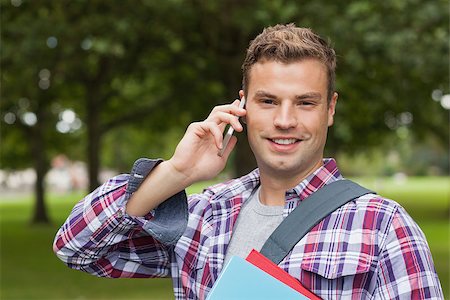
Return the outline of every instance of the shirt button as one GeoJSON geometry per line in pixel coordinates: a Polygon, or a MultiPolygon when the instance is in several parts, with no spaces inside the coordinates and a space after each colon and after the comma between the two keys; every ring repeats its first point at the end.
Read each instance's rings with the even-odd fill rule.
{"type": "Polygon", "coordinates": [[[122,218],[124,214],[123,210],[121,209],[119,210],[118,211],[116,215],[118,218],[122,218]]]}

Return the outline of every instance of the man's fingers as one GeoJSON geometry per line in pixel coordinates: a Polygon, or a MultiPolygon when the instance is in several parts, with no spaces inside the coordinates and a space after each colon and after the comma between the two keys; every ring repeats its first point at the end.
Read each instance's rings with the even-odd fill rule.
{"type": "Polygon", "coordinates": [[[206,120],[206,121],[210,121],[214,122],[219,125],[220,130],[224,130],[227,124],[230,124],[235,130],[239,132],[243,130],[242,126],[238,120],[238,117],[246,115],[246,110],[242,108],[239,108],[239,100],[235,100],[232,104],[219,106],[215,107],[210,114],[206,120]]]}
{"type": "Polygon", "coordinates": [[[214,107],[208,117],[208,120],[212,120],[217,121],[217,116],[225,114],[236,116],[240,117],[245,115],[246,111],[242,108],[239,108],[239,100],[233,100],[235,101],[231,104],[221,105],[214,107]]]}
{"type": "Polygon", "coordinates": [[[216,106],[212,109],[211,114],[215,112],[221,111],[231,113],[233,112],[234,108],[239,106],[239,100],[237,99],[232,102],[234,103],[221,105],[216,106]]]}
{"type": "MultiPolygon", "coordinates": [[[[221,150],[223,146],[223,132],[227,124],[231,125],[233,129],[239,132],[243,130],[242,126],[238,120],[238,116],[244,116],[246,113],[245,109],[239,108],[240,100],[236,100],[231,104],[223,105],[214,107],[212,111],[206,120],[202,122],[197,122],[190,125],[191,129],[198,137],[202,139],[206,137],[211,134],[215,144],[218,149],[221,150]]],[[[221,152],[226,152],[225,149],[221,152]]],[[[235,140],[233,144],[235,144],[235,140]]]]}
{"type": "Polygon", "coordinates": [[[225,112],[217,112],[213,115],[215,116],[208,121],[210,121],[214,122],[219,125],[222,131],[226,125],[226,124],[230,124],[234,129],[235,130],[239,132],[243,130],[243,128],[238,119],[236,116],[225,112]]]}
{"type": "Polygon", "coordinates": [[[216,145],[218,149],[221,149],[222,147],[223,136],[222,131],[216,123],[210,121],[208,122],[204,121],[206,122],[202,122],[198,123],[202,131],[207,134],[208,132],[212,135],[216,145]]]}

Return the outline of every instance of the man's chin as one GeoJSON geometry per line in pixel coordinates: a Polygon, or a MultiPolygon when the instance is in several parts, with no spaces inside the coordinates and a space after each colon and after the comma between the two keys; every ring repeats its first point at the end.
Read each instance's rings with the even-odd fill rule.
{"type": "Polygon", "coordinates": [[[260,171],[264,173],[275,178],[290,178],[288,179],[297,178],[303,178],[307,176],[313,172],[319,167],[322,162],[320,159],[320,163],[312,164],[308,163],[315,159],[311,158],[307,161],[308,160],[298,158],[293,160],[292,156],[290,159],[277,158],[273,158],[268,160],[264,163],[262,165],[258,163],[259,168],[260,166],[260,171]]]}
{"type": "Polygon", "coordinates": [[[267,167],[263,168],[268,172],[274,174],[278,174],[276,175],[284,177],[288,176],[291,176],[297,172],[299,171],[298,165],[292,162],[284,160],[280,160],[276,161],[272,161],[264,165],[267,167]]]}

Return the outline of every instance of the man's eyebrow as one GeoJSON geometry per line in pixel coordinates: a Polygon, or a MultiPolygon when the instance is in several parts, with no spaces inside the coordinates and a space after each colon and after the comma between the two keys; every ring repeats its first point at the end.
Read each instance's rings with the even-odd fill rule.
{"type": "MultiPolygon", "coordinates": [[[[314,99],[318,100],[322,98],[322,97],[321,93],[317,92],[308,92],[294,97],[298,100],[310,99],[314,99]]],[[[260,90],[255,93],[255,97],[260,98],[268,98],[275,99],[279,98],[277,96],[265,91],[261,90],[260,90]]]]}
{"type": "Polygon", "coordinates": [[[296,96],[297,101],[298,100],[311,99],[316,99],[318,100],[322,98],[322,95],[320,93],[316,92],[310,92],[300,95],[296,96]]]}
{"type": "Polygon", "coordinates": [[[271,99],[277,98],[276,96],[265,91],[260,90],[255,93],[255,97],[262,98],[273,98],[271,99]]]}

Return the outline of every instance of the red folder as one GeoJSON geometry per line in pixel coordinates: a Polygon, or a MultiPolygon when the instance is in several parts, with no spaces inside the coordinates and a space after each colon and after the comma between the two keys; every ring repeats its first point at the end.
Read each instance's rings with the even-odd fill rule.
{"type": "Polygon", "coordinates": [[[304,287],[300,282],[273,262],[264,256],[256,250],[252,250],[248,256],[247,256],[246,260],[267,273],[275,278],[299,292],[310,299],[315,300],[320,300],[322,299],[304,287]]]}

